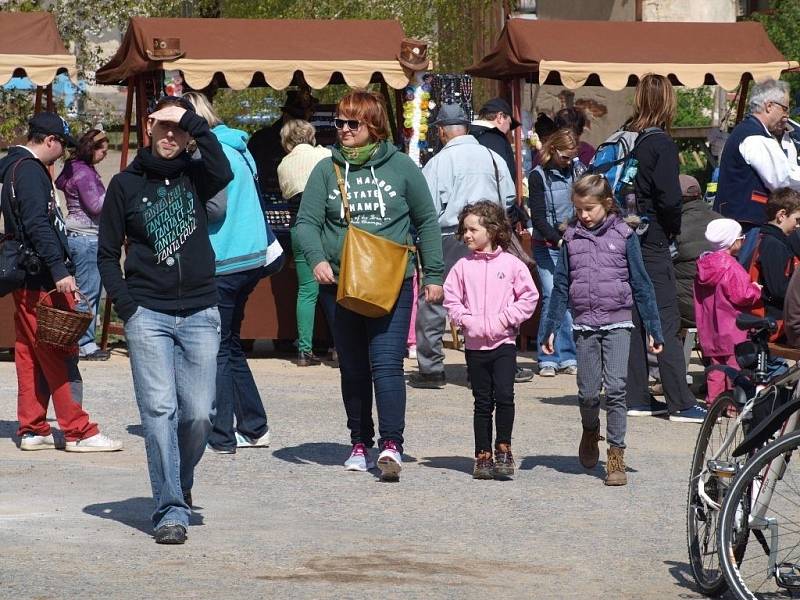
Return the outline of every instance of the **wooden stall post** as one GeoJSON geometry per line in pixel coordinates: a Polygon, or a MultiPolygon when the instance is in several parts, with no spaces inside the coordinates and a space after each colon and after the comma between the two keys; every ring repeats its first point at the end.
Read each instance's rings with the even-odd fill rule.
{"type": "MultiPolygon", "coordinates": [[[[120,171],[124,170],[127,165],[131,126],[130,125],[133,107],[133,98],[135,89],[134,78],[128,78],[127,86],[126,105],[123,126],[122,144],[120,160],[120,171]]],[[[109,330],[112,309],[112,305],[107,295],[106,297],[101,330],[101,339],[100,346],[102,350],[107,350],[109,330]]]]}
{"type": "Polygon", "coordinates": [[[35,97],[34,110],[34,114],[38,114],[42,109],[42,102],[44,89],[41,85],[36,87],[35,97]]]}
{"type": "Polygon", "coordinates": [[[53,95],[52,83],[47,85],[46,90],[46,110],[50,112],[55,112],[55,108],[54,104],[53,95]]]}
{"type": "Polygon", "coordinates": [[[515,183],[516,193],[516,201],[519,205],[522,201],[523,164],[522,153],[522,139],[523,131],[521,113],[521,78],[515,78],[512,82],[511,90],[512,94],[512,106],[513,118],[521,124],[513,131],[516,168],[516,179],[515,183]]]}
{"type": "Polygon", "coordinates": [[[737,124],[742,121],[746,107],[749,89],[752,78],[749,73],[744,73],[741,79],[739,93],[739,97],[737,109],[736,119],[735,123],[737,124]]]}

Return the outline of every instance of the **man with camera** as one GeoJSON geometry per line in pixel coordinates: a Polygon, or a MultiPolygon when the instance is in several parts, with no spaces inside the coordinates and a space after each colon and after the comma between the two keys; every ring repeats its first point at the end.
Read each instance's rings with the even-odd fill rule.
{"type": "Polygon", "coordinates": [[[46,418],[49,399],[52,395],[55,414],[66,441],[65,450],[73,452],[103,452],[121,450],[122,444],[103,435],[82,408],[82,381],[78,368],[78,348],[67,352],[36,342],[37,321],[36,306],[49,290],[55,289],[72,302],[77,288],[69,255],[64,219],[57,205],[55,193],[48,167],[64,154],[67,146],[76,146],[66,122],[54,113],[44,112],[30,119],[26,145],[11,147],[7,156],[0,161],[0,205],[6,233],[22,241],[25,251],[20,262],[27,272],[22,287],[13,292],[15,307],[15,361],[18,383],[18,410],[20,450],[55,449],[55,442],[46,418]]]}

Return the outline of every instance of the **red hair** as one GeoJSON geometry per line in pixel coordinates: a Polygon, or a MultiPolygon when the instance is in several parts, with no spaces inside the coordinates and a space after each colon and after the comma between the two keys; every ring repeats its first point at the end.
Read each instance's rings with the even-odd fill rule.
{"type": "Polygon", "coordinates": [[[389,138],[390,128],[384,98],[379,94],[364,90],[352,90],[341,98],[337,106],[337,117],[342,118],[352,118],[364,123],[367,127],[372,141],[381,141],[389,138]]]}

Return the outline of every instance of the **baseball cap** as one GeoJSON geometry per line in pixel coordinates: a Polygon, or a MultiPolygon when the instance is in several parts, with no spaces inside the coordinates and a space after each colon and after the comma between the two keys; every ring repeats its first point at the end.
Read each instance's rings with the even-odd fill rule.
{"type": "Polygon", "coordinates": [[[498,97],[485,102],[479,113],[491,113],[502,112],[511,117],[511,129],[514,129],[521,124],[514,118],[512,109],[508,102],[502,98],[498,97]]]}
{"type": "Polygon", "coordinates": [[[436,119],[432,124],[438,126],[463,125],[468,126],[470,122],[462,107],[459,103],[446,103],[441,105],[436,119]]]}
{"type": "Polygon", "coordinates": [[[679,179],[682,197],[698,197],[702,195],[702,193],[700,185],[696,178],[690,175],[680,174],[679,179]]]}
{"type": "Polygon", "coordinates": [[[63,139],[68,147],[76,147],[77,143],[71,135],[67,122],[56,114],[51,112],[42,112],[33,116],[29,121],[29,134],[35,134],[52,135],[57,136],[63,139]]]}

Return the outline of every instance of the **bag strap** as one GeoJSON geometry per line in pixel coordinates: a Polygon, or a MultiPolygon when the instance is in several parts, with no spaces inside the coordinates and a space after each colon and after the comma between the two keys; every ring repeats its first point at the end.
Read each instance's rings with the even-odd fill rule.
{"type": "Polygon", "coordinates": [[[492,153],[491,149],[486,148],[489,153],[493,164],[495,181],[498,199],[498,203],[503,207],[505,203],[503,201],[501,194],[499,182],[499,172],[497,164],[492,153]]]}
{"type": "Polygon", "coordinates": [[[15,184],[16,184],[16,172],[19,165],[25,161],[33,161],[40,162],[32,156],[19,159],[13,166],[11,170],[11,178],[9,184],[10,186],[9,203],[12,215],[16,222],[15,225],[20,237],[20,241],[23,242],[26,238],[22,221],[19,211],[19,204],[17,200],[15,184]]]}
{"type": "Polygon", "coordinates": [[[341,170],[334,160],[333,165],[338,185],[342,199],[342,202],[344,210],[345,220],[349,227],[351,220],[350,207],[346,187],[346,183],[341,173],[341,170]]]}

